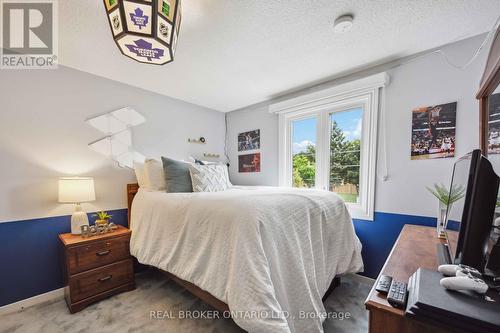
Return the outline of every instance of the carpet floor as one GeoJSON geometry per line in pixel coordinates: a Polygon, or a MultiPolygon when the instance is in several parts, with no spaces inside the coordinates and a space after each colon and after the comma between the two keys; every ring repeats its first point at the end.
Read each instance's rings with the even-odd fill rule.
{"type": "MultiPolygon", "coordinates": [[[[179,314],[188,311],[198,310],[213,313],[212,308],[193,296],[187,291],[166,278],[157,271],[147,271],[136,276],[137,290],[117,295],[88,307],[82,311],[75,314],[70,314],[63,300],[41,304],[27,308],[21,311],[0,316],[0,332],[7,333],[33,333],[37,332],[50,333],[69,332],[73,333],[96,332],[102,333],[113,332],[183,332],[196,333],[201,332],[219,333],[245,332],[230,319],[179,319],[179,314]],[[154,316],[151,311],[156,311],[154,316]]],[[[371,286],[360,282],[348,276],[342,278],[342,284],[334,290],[325,303],[327,313],[333,313],[325,322],[323,326],[326,333],[335,332],[368,332],[368,314],[364,307],[364,301],[370,290],[371,286]]]]}

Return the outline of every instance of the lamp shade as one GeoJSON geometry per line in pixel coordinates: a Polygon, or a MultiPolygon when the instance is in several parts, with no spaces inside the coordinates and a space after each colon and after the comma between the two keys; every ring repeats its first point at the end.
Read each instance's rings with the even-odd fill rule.
{"type": "Polygon", "coordinates": [[[94,179],[86,177],[65,177],[59,179],[59,183],[58,200],[61,203],[78,203],[94,201],[95,199],[94,179]]]}
{"type": "Polygon", "coordinates": [[[105,9],[109,22],[113,37],[120,50],[124,55],[142,63],[162,65],[173,61],[177,44],[181,21],[181,0],[104,0],[105,9]]]}

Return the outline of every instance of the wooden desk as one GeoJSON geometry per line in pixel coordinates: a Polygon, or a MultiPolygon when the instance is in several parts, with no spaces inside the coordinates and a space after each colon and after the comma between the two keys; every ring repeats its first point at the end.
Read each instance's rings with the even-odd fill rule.
{"type": "MultiPolygon", "coordinates": [[[[391,276],[398,281],[408,282],[409,277],[420,267],[436,270],[438,266],[437,245],[443,241],[436,237],[436,229],[432,227],[428,227],[412,225],[405,225],[400,234],[377,279],[382,275],[387,275],[391,276]]],[[[405,332],[450,332],[441,328],[432,327],[404,316],[404,311],[391,307],[387,301],[385,295],[378,293],[375,289],[376,283],[375,283],[364,304],[369,312],[369,333],[388,332],[402,333],[405,332]]],[[[457,232],[450,232],[449,237],[457,237],[457,232]]]]}

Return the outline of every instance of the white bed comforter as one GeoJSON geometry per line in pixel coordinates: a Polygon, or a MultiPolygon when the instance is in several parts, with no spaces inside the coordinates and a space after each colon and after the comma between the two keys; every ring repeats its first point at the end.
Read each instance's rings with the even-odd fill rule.
{"type": "Polygon", "coordinates": [[[131,225],[132,232],[131,252],[141,263],[158,267],[194,284],[228,304],[235,322],[249,332],[323,332],[322,325],[325,309],[321,300],[335,275],[362,271],[361,245],[355,234],[351,218],[342,200],[332,192],[266,187],[234,187],[226,191],[213,193],[170,193],[139,191],[133,202],[131,225]]]}

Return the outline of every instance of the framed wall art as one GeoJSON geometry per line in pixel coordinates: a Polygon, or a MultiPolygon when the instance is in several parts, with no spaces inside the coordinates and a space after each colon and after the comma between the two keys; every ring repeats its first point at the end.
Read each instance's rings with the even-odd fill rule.
{"type": "Polygon", "coordinates": [[[456,118],[457,102],[416,108],[412,112],[411,156],[412,161],[413,160],[455,157],[456,131],[456,118]]]}
{"type": "Polygon", "coordinates": [[[252,154],[238,155],[238,172],[243,173],[260,172],[261,164],[261,154],[260,153],[256,153],[252,154]]]}
{"type": "Polygon", "coordinates": [[[254,130],[241,133],[238,134],[238,151],[244,151],[255,150],[260,149],[260,129],[256,129],[258,130],[254,130]]]}

